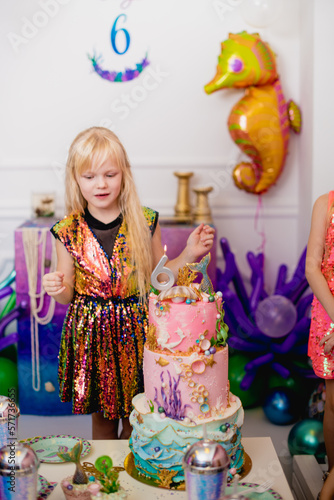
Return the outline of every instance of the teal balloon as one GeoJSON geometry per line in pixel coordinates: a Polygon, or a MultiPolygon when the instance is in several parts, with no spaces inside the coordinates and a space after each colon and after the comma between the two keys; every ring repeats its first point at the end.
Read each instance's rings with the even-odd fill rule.
{"type": "Polygon", "coordinates": [[[261,376],[257,376],[250,385],[249,389],[245,390],[241,389],[240,385],[246,374],[244,366],[254,358],[243,353],[235,353],[229,359],[229,369],[228,371],[229,375],[230,389],[233,394],[240,398],[241,401],[244,408],[260,406],[263,398],[263,381],[261,376]]]}
{"type": "Polygon", "coordinates": [[[17,365],[12,361],[4,357],[0,357],[0,395],[9,397],[17,396],[15,397],[16,403],[18,400],[18,380],[17,365]]]}
{"type": "Polygon", "coordinates": [[[290,431],[288,437],[288,446],[291,455],[314,455],[319,461],[323,461],[326,455],[325,443],[324,441],[323,426],[320,421],[311,419],[305,419],[295,424],[290,431]]]}
{"type": "Polygon", "coordinates": [[[290,389],[286,387],[274,387],[266,396],[263,406],[264,413],[270,422],[277,425],[286,425],[294,422],[300,417],[300,408],[296,394],[290,389]]]}

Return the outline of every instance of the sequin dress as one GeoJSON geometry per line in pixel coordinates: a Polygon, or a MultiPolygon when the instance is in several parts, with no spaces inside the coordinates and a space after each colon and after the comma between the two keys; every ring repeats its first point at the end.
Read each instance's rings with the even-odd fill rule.
{"type": "MultiPolygon", "coordinates": [[[[75,276],[74,295],[67,312],[62,333],[59,357],[59,373],[60,397],[63,402],[73,401],[73,413],[79,414],[103,411],[105,417],[111,419],[128,417],[132,409],[132,397],[143,390],[142,362],[147,322],[147,306],[139,301],[138,291],[131,272],[129,249],[127,245],[126,219],[121,222],[110,260],[82,214],[77,212],[55,224],[51,229],[52,234],[63,243],[74,260],[75,276]]],[[[144,206],[143,213],[153,235],[158,219],[158,213],[144,206]]]]}
{"type": "MultiPolygon", "coordinates": [[[[308,347],[308,354],[312,361],[313,370],[318,377],[325,379],[334,379],[334,356],[333,352],[327,355],[324,354],[324,346],[319,346],[319,342],[328,331],[330,327],[331,320],[327,313],[316,297],[314,295],[312,306],[311,322],[308,347]]],[[[334,214],[332,214],[330,219],[328,228],[326,233],[325,250],[322,262],[321,269],[324,276],[333,295],[334,295],[334,214]]],[[[334,199],[334,191],[329,192],[329,199],[328,208],[330,208],[334,199]]]]}

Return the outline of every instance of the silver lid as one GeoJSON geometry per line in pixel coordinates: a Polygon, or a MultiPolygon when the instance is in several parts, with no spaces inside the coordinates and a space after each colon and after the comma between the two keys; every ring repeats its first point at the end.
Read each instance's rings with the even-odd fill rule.
{"type": "Polygon", "coordinates": [[[13,400],[5,396],[0,395],[0,419],[5,419],[9,422],[9,416],[13,418],[17,418],[18,417],[20,413],[18,408],[13,400]]]}
{"type": "Polygon", "coordinates": [[[198,470],[201,469],[223,469],[229,467],[230,461],[226,451],[220,444],[215,441],[206,439],[206,440],[199,441],[192,445],[187,451],[183,460],[185,467],[198,470]]]}
{"type": "Polygon", "coordinates": [[[15,474],[30,474],[36,472],[40,464],[36,454],[32,448],[26,444],[25,444],[14,441],[13,442],[5,446],[0,449],[0,476],[6,476],[15,471],[15,474]]]}

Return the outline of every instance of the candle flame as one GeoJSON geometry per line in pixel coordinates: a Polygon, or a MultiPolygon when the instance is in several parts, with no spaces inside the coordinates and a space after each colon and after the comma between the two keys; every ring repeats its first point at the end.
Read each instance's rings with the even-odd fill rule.
{"type": "Polygon", "coordinates": [[[166,255],[167,250],[167,246],[165,243],[164,248],[164,254],[166,255]]]}

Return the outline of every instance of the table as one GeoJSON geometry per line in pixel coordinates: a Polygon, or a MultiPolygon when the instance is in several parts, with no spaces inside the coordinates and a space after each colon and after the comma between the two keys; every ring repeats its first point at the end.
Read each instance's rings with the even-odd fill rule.
{"type": "MultiPolygon", "coordinates": [[[[243,444],[246,452],[252,460],[252,468],[243,481],[248,482],[261,483],[270,476],[274,481],[272,488],[280,494],[284,500],[293,500],[293,496],[274,448],[271,438],[267,437],[261,437],[259,438],[243,438],[243,444]]],[[[121,485],[128,491],[128,500],[137,500],[144,499],[146,500],[167,499],[171,497],[175,500],[187,500],[187,493],[184,491],[176,491],[153,487],[140,482],[134,479],[124,470],[119,477],[121,485]]],[[[93,463],[98,456],[103,455],[109,455],[112,459],[115,466],[123,466],[125,457],[129,454],[128,440],[105,440],[97,441],[91,440],[92,447],[90,453],[82,460],[93,463]]],[[[42,463],[39,469],[39,473],[49,481],[54,481],[59,482],[65,477],[73,474],[75,468],[74,464],[63,463],[52,464],[42,463]]],[[[48,498],[48,500],[64,500],[64,496],[59,483],[48,498]]]]}

